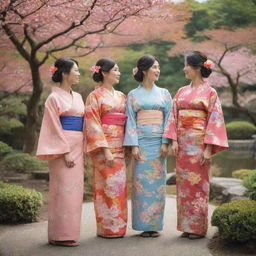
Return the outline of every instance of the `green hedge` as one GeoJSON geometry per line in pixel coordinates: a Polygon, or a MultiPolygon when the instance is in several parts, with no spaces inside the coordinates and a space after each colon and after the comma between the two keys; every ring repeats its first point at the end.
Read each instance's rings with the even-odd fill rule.
{"type": "Polygon", "coordinates": [[[251,123],[244,121],[234,121],[232,122],[231,122],[226,125],[227,133],[229,139],[252,139],[252,135],[255,134],[256,134],[256,126],[255,126],[251,123]]]}
{"type": "Polygon", "coordinates": [[[12,154],[7,156],[2,162],[3,166],[8,169],[10,170],[14,170],[18,172],[28,173],[34,171],[41,170],[45,170],[47,167],[47,163],[32,156],[26,153],[19,153],[17,154],[12,154]]]}
{"type": "Polygon", "coordinates": [[[252,170],[252,171],[248,176],[243,179],[243,185],[247,188],[247,192],[246,193],[251,199],[256,200],[256,170],[252,170]]]}
{"type": "Polygon", "coordinates": [[[40,212],[40,208],[42,204],[42,197],[41,193],[31,189],[24,188],[20,186],[13,185],[0,182],[0,223],[14,223],[27,222],[31,222],[35,221],[40,212]]]}
{"type": "Polygon", "coordinates": [[[236,170],[232,172],[232,177],[234,178],[243,179],[253,172],[253,170],[249,169],[238,169],[240,170],[236,170]]]}
{"type": "Polygon", "coordinates": [[[239,201],[235,201],[228,203],[223,204],[214,210],[211,221],[212,225],[218,227],[220,236],[223,239],[231,241],[245,242],[256,239],[256,201],[250,200],[241,200],[239,201]]]}
{"type": "Polygon", "coordinates": [[[5,156],[10,153],[12,152],[12,148],[5,143],[1,141],[0,142],[0,160],[5,156]]]}

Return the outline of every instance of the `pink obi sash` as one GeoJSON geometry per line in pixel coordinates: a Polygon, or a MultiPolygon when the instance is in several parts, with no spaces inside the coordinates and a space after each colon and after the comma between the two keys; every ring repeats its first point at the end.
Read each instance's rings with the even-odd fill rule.
{"type": "Polygon", "coordinates": [[[111,113],[113,114],[108,114],[104,115],[101,119],[102,124],[113,125],[115,125],[124,126],[127,118],[127,115],[120,113],[111,113]]]}
{"type": "Polygon", "coordinates": [[[140,110],[137,114],[137,124],[140,125],[161,125],[163,122],[163,112],[159,110],[140,110]]]}

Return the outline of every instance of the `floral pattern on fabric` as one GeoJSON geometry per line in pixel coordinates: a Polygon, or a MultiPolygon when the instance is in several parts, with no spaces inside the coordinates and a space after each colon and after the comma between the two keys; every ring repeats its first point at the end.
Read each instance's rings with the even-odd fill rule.
{"type": "Polygon", "coordinates": [[[212,154],[227,149],[228,145],[224,120],[219,99],[215,90],[205,81],[201,84],[195,88],[190,85],[181,88],[175,96],[170,117],[164,133],[164,136],[173,140],[177,140],[179,145],[178,154],[176,158],[176,178],[177,200],[177,212],[178,218],[177,229],[183,232],[187,232],[202,235],[206,235],[208,224],[208,209],[209,187],[209,172],[211,164],[210,162],[202,166],[199,164],[206,144],[212,144],[212,154]]]}
{"type": "Polygon", "coordinates": [[[133,172],[132,205],[132,226],[134,230],[149,231],[160,231],[163,227],[163,220],[165,200],[166,161],[166,159],[161,159],[159,156],[162,143],[169,143],[168,139],[162,137],[163,131],[166,123],[168,119],[172,100],[168,90],[155,86],[149,91],[145,90],[143,86],[140,85],[139,87],[133,90],[128,94],[127,101],[126,113],[128,116],[124,141],[124,145],[129,146],[139,146],[143,161],[135,161],[133,172]],[[163,120],[161,124],[157,124],[137,125],[137,113],[141,110],[159,110],[163,112],[163,120]]]}
{"type": "Polygon", "coordinates": [[[97,225],[97,234],[103,236],[123,236],[126,231],[127,217],[126,174],[126,169],[124,157],[123,139],[124,137],[124,126],[118,125],[112,125],[102,124],[101,120],[103,116],[107,114],[118,113],[124,114],[125,110],[125,94],[115,90],[113,94],[104,87],[97,87],[88,97],[86,101],[85,115],[86,119],[86,133],[87,143],[86,152],[91,154],[94,173],[94,203],[97,225]],[[105,158],[102,149],[104,147],[108,147],[114,156],[114,164],[110,167],[106,165],[105,158]]]}

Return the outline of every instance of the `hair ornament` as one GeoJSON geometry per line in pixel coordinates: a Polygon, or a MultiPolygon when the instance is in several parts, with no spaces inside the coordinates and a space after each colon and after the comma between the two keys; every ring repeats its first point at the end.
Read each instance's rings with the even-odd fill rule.
{"type": "Polygon", "coordinates": [[[101,68],[102,67],[98,66],[94,65],[95,66],[92,66],[90,70],[94,73],[92,74],[96,73],[100,73],[99,72],[101,68]]]}
{"type": "Polygon", "coordinates": [[[132,72],[134,76],[138,71],[138,67],[136,67],[132,69],[132,72]]]}
{"type": "Polygon", "coordinates": [[[52,74],[53,74],[59,69],[57,67],[53,66],[52,65],[49,69],[52,74]]]}
{"type": "Polygon", "coordinates": [[[204,67],[208,69],[213,69],[214,68],[214,64],[213,61],[209,60],[206,60],[203,64],[204,67]]]}

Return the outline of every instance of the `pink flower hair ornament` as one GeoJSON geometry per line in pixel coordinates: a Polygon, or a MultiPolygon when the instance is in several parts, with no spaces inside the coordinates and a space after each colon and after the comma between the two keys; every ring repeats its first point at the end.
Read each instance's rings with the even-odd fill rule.
{"type": "Polygon", "coordinates": [[[49,69],[53,76],[53,74],[59,69],[57,67],[53,66],[52,65],[49,69]]]}
{"type": "Polygon", "coordinates": [[[134,76],[138,71],[138,67],[136,67],[132,69],[132,72],[134,76]]]}
{"type": "Polygon", "coordinates": [[[100,73],[99,72],[101,68],[102,67],[98,66],[94,65],[95,66],[92,66],[90,70],[94,73],[92,74],[96,73],[100,73]]]}
{"type": "Polygon", "coordinates": [[[209,69],[213,69],[214,68],[214,64],[213,61],[209,60],[206,60],[203,64],[205,68],[209,69]]]}

